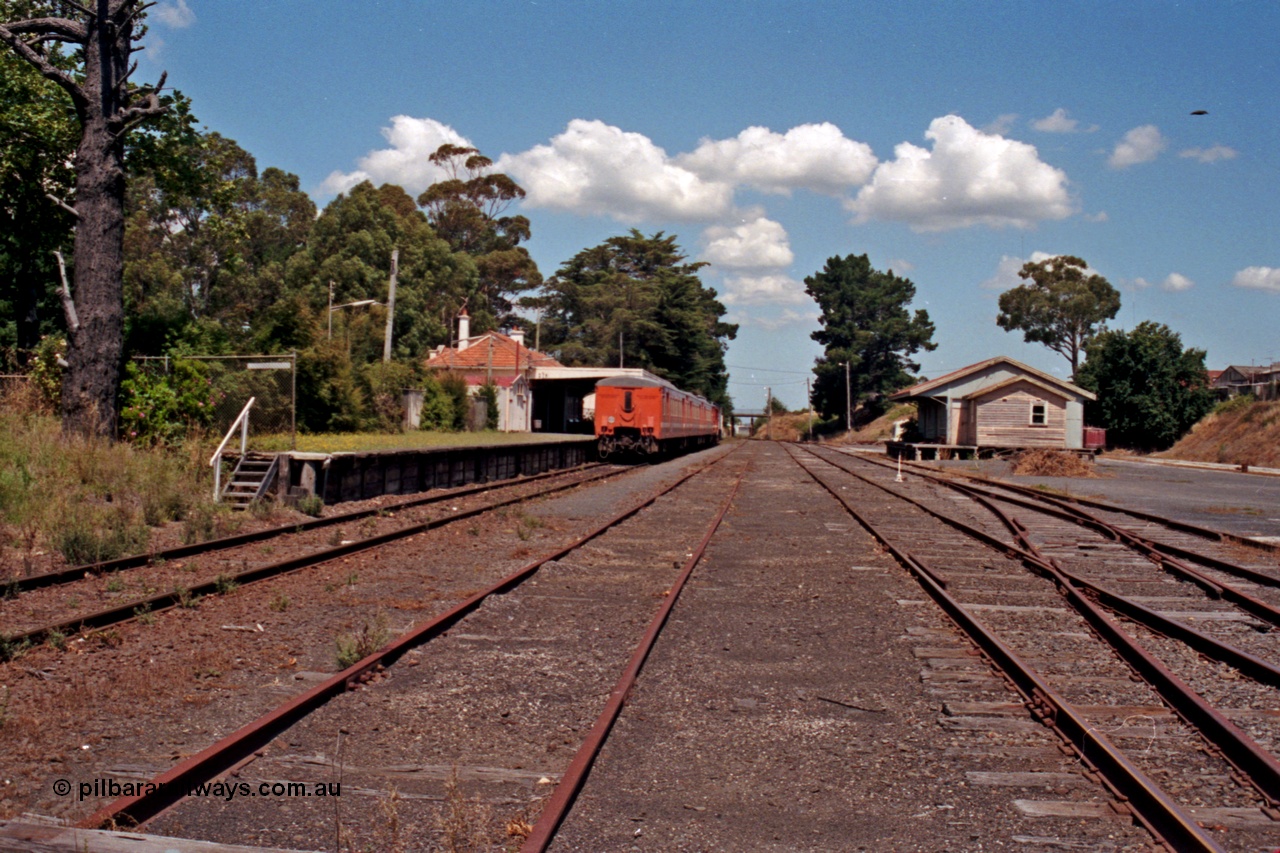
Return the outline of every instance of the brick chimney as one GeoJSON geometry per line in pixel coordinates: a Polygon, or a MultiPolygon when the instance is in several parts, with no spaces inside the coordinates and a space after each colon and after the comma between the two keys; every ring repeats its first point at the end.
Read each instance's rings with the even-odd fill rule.
{"type": "Polygon", "coordinates": [[[469,342],[469,315],[464,307],[458,315],[458,343],[457,350],[460,352],[468,348],[469,342]]]}

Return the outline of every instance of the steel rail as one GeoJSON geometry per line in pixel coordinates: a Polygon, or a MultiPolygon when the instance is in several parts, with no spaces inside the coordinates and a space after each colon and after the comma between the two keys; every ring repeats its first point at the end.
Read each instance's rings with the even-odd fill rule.
{"type": "MultiPolygon", "coordinates": [[[[1216,580],[1179,560],[1171,552],[1173,548],[1094,515],[1078,507],[1070,506],[1046,496],[1037,496],[1036,500],[1000,494],[950,479],[927,470],[916,471],[916,475],[980,500],[984,497],[1022,507],[1083,526],[1103,534],[1141,553],[1164,571],[1196,585],[1212,598],[1229,601],[1251,615],[1280,626],[1280,609],[1234,587],[1216,580]]],[[[1280,579],[1218,558],[1182,550],[1203,564],[1257,583],[1280,587],[1280,579]]],[[[1153,611],[1131,602],[1124,602],[1149,628],[1167,633],[1154,622],[1170,625],[1170,620],[1152,619],[1153,611]]],[[[1229,657],[1237,650],[1223,644],[1229,657]]],[[[1108,598],[1123,599],[1118,593],[1107,593],[1108,598]]],[[[1073,575],[1080,585],[1090,583],[1073,575]]],[[[1203,638],[1211,646],[1215,640],[1203,638]]],[[[1224,657],[1215,657],[1229,663],[1224,657]]]]}
{"type": "Polygon", "coordinates": [[[1088,598],[1084,596],[1055,560],[1046,560],[1036,551],[1030,550],[1021,525],[985,500],[980,501],[1019,539],[1020,545],[1010,545],[963,522],[809,451],[815,457],[918,508],[946,524],[999,550],[1052,580],[1059,591],[1104,641],[1108,643],[1185,721],[1196,729],[1229,762],[1236,767],[1273,808],[1280,804],[1280,763],[1247,734],[1228,720],[1132,637],[1127,634],[1088,598]]]}
{"type": "MultiPolygon", "coordinates": [[[[1045,504],[1073,517],[1067,519],[1110,531],[1113,538],[1129,538],[1138,543],[1141,549],[1161,552],[1159,559],[1174,557],[1194,561],[1206,566],[1261,585],[1280,588],[1280,577],[1172,544],[1158,541],[1096,516],[1077,506],[1070,505],[1079,501],[1043,494],[1020,486],[982,479],[983,485],[1012,491],[1017,494],[1030,496],[1032,500],[993,493],[968,484],[962,484],[928,469],[917,469],[917,475],[954,488],[967,488],[1005,502],[1023,506],[1050,514],[1054,514],[1045,504]]],[[[1175,529],[1182,523],[1143,513],[1144,520],[1167,524],[1175,529]]],[[[1122,513],[1129,511],[1118,507],[1106,507],[1107,511],[1122,513]]],[[[882,467],[882,463],[863,460],[882,467]]],[[[1156,556],[1148,554],[1154,561],[1156,556]]]]}
{"type": "MultiPolygon", "coordinates": [[[[1228,584],[1216,581],[1170,554],[1164,544],[1097,517],[1080,508],[1059,509],[1055,501],[1046,506],[1022,498],[996,494],[992,492],[927,474],[916,475],[971,495],[1000,501],[1073,522],[1104,534],[1143,554],[1161,569],[1200,588],[1212,598],[1226,600],[1264,621],[1280,627],[1280,609],[1228,584]]],[[[1202,562],[1224,563],[1233,569],[1232,574],[1256,582],[1264,582],[1272,586],[1280,586],[1280,579],[1204,555],[1197,555],[1196,559],[1202,562]]]]}
{"type": "Polygon", "coordinates": [[[130,555],[114,559],[3,581],[0,586],[6,592],[22,592],[82,580],[86,574],[101,575],[143,566],[162,560],[167,561],[255,543],[284,535],[299,533],[354,521],[381,514],[469,496],[501,488],[506,488],[601,467],[601,463],[591,463],[571,468],[545,472],[527,477],[490,482],[443,493],[433,490],[425,496],[411,498],[386,505],[285,525],[184,545],[147,553],[130,555]]]}
{"type": "Polygon", "coordinates": [[[283,704],[152,779],[145,793],[117,799],[77,823],[80,828],[93,829],[115,826],[140,826],[187,797],[187,790],[227,772],[251,757],[281,733],[335,697],[357,687],[365,677],[392,664],[406,652],[439,636],[476,609],[488,598],[511,591],[536,574],[545,564],[559,560],[608,531],[735,452],[736,449],[692,470],[562,547],[528,564],[441,614],[411,629],[382,648],[283,704]]]}
{"type": "MultiPolygon", "coordinates": [[[[1049,500],[1073,503],[1119,514],[1126,515],[1214,541],[1229,542],[1270,552],[1280,552],[1280,544],[1261,542],[1234,533],[1201,526],[1132,508],[1075,495],[1056,497],[1046,495],[1032,488],[962,471],[953,471],[954,475],[986,484],[1049,500]]],[[[917,462],[905,461],[916,472],[937,471],[917,462]]],[[[870,463],[890,467],[888,463],[867,459],[870,463]]]]}
{"type": "MultiPolygon", "coordinates": [[[[886,536],[834,488],[805,465],[792,452],[792,458],[821,487],[840,503],[849,515],[890,552],[916,579],[919,584],[1019,692],[1034,715],[1072,747],[1081,761],[1098,775],[1104,784],[1133,815],[1161,843],[1174,851],[1222,851],[1221,847],[1167,794],[1085,719],[1083,715],[985,625],[960,604],[938,581],[938,576],[915,557],[886,536]]],[[[839,470],[844,469],[814,453],[814,458],[839,470]]]]}
{"type": "Polygon", "coordinates": [[[567,483],[558,484],[527,495],[516,496],[469,509],[450,512],[438,518],[406,526],[361,540],[327,548],[216,578],[190,587],[135,600],[96,612],[21,632],[2,636],[4,643],[0,645],[0,661],[5,660],[14,650],[41,643],[56,635],[69,636],[87,630],[99,629],[177,607],[189,606],[195,598],[218,593],[230,584],[242,586],[314,566],[328,561],[385,545],[425,531],[470,518],[496,509],[553,494],[611,476],[616,472],[611,470],[567,483]]]}
{"type": "Polygon", "coordinates": [[[604,708],[547,801],[532,831],[520,848],[520,853],[543,853],[550,845],[581,790],[599,753],[618,718],[687,581],[700,561],[736,497],[748,467],[744,467],[701,541],[685,563],[623,673],[614,687],[604,708]]]}

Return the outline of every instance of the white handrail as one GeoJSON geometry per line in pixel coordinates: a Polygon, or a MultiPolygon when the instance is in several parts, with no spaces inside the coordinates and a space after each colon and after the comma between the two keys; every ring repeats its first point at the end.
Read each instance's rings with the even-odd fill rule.
{"type": "Polygon", "coordinates": [[[240,452],[243,458],[247,448],[248,418],[249,412],[256,398],[251,397],[232,424],[224,438],[211,458],[209,464],[215,469],[214,502],[220,501],[221,459],[222,453],[238,426],[241,430],[240,452]]]}

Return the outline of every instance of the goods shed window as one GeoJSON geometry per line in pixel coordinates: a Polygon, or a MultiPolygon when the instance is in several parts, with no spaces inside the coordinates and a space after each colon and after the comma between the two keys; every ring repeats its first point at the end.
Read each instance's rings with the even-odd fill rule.
{"type": "Polygon", "coordinates": [[[1030,425],[1035,426],[1047,426],[1047,404],[1041,401],[1036,401],[1031,404],[1030,415],[1030,425]]]}

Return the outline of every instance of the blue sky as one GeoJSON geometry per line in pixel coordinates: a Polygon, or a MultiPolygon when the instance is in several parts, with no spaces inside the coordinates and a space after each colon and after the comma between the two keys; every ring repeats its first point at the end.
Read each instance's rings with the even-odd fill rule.
{"type": "Polygon", "coordinates": [[[491,157],[529,192],[519,211],[533,222],[529,250],[548,277],[572,254],[632,227],[675,234],[691,257],[712,263],[704,273],[742,329],[729,350],[730,390],[740,410],[762,405],[766,385],[789,407],[803,406],[806,376],[820,350],[810,339],[818,315],[801,284],[832,256],[868,253],[874,266],[909,277],[937,329],[938,350],[919,357],[927,377],[1002,353],[1063,376],[1070,372],[1065,358],[996,327],[997,299],[1026,259],[1075,254],[1122,290],[1117,328],[1152,319],[1170,325],[1188,345],[1207,349],[1209,367],[1280,360],[1280,117],[1274,105],[1280,78],[1280,5],[1274,3],[790,2],[512,2],[163,0],[153,11],[139,80],[169,71],[169,83],[191,97],[201,123],[241,143],[260,163],[296,173],[319,205],[364,177],[401,184],[416,196],[433,178],[425,158],[439,143],[465,141],[491,157]]]}

